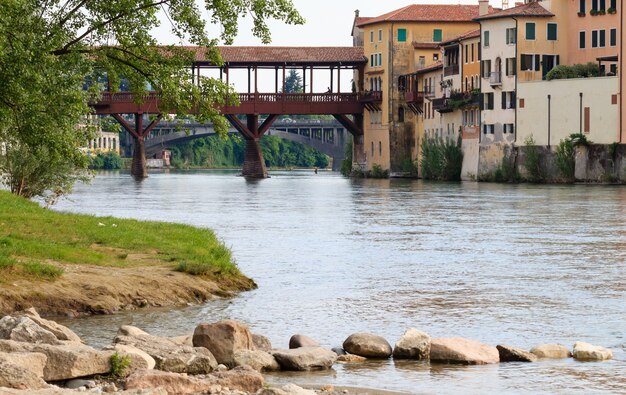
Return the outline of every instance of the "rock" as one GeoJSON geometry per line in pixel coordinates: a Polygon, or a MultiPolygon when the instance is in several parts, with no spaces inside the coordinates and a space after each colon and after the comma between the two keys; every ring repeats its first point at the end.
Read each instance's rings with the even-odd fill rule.
{"type": "Polygon", "coordinates": [[[576,360],[589,361],[599,361],[608,360],[613,358],[613,354],[611,350],[603,347],[593,345],[588,343],[582,342],[575,342],[573,349],[573,356],[576,360]]]}
{"type": "Polygon", "coordinates": [[[227,366],[223,364],[218,364],[217,369],[216,367],[216,371],[221,372],[227,371],[229,370],[227,366]]]}
{"type": "Polygon", "coordinates": [[[497,345],[496,347],[499,353],[500,362],[534,362],[538,359],[536,355],[518,348],[513,347],[505,345],[497,345]]]}
{"type": "Polygon", "coordinates": [[[42,353],[14,352],[10,353],[0,352],[0,360],[27,370],[33,372],[38,377],[43,379],[45,366],[47,361],[47,356],[42,353]]]}
{"type": "Polygon", "coordinates": [[[161,387],[166,390],[168,394],[192,394],[210,391],[211,387],[217,385],[221,386],[224,391],[226,387],[230,390],[235,390],[247,392],[257,392],[263,385],[263,378],[261,374],[248,367],[238,367],[229,371],[210,374],[205,376],[190,376],[182,374],[152,370],[144,370],[136,371],[127,378],[125,382],[125,387],[127,390],[138,389],[145,389],[161,387]]]}
{"type": "Polygon", "coordinates": [[[65,387],[71,389],[77,389],[81,387],[84,387],[88,389],[94,388],[97,386],[96,385],[95,381],[91,380],[77,379],[72,379],[74,380],[70,380],[65,383],[65,387]]]}
{"type": "Polygon", "coordinates": [[[324,369],[329,369],[337,359],[337,355],[332,351],[319,347],[301,347],[301,348],[286,350],[274,350],[273,355],[283,370],[300,371],[304,371],[324,369]]]}
{"type": "Polygon", "coordinates": [[[5,387],[24,390],[48,388],[48,385],[44,380],[31,370],[15,365],[6,361],[0,360],[0,387],[5,387]]]}
{"type": "Polygon", "coordinates": [[[571,354],[567,347],[562,345],[556,344],[542,344],[537,346],[529,351],[536,356],[541,359],[561,359],[571,357],[571,354]]]}
{"type": "Polygon", "coordinates": [[[272,346],[271,341],[267,337],[260,335],[256,334],[252,334],[253,343],[256,349],[259,350],[267,352],[271,352],[272,348],[272,346]]]}
{"type": "Polygon", "coordinates": [[[338,356],[343,355],[347,355],[346,351],[343,348],[339,347],[335,347],[330,350],[336,353],[338,356]]]}
{"type": "Polygon", "coordinates": [[[40,353],[45,354],[47,358],[44,370],[44,380],[49,381],[56,381],[65,380],[99,374],[105,374],[110,372],[110,360],[111,352],[106,352],[98,351],[81,343],[69,342],[60,345],[38,344],[33,344],[8,340],[0,340],[0,352],[7,352],[11,353],[15,352],[40,353]]]}
{"type": "Polygon", "coordinates": [[[116,383],[106,383],[102,388],[103,392],[108,393],[113,393],[118,391],[117,386],[114,384],[116,383]]]}
{"type": "Polygon", "coordinates": [[[431,337],[427,334],[412,327],[411,329],[407,330],[396,344],[393,350],[393,357],[399,359],[405,359],[428,360],[430,357],[431,337]]]}
{"type": "Polygon", "coordinates": [[[282,389],[286,394],[291,395],[317,395],[315,391],[305,389],[293,384],[288,384],[284,386],[283,385],[282,389]]]}
{"type": "Polygon", "coordinates": [[[275,371],[280,370],[280,367],[274,356],[264,351],[258,350],[239,350],[235,352],[234,359],[236,366],[242,366],[246,365],[251,367],[257,371],[275,371]]]}
{"type": "Polygon", "coordinates": [[[217,368],[217,362],[211,352],[204,348],[200,347],[192,347],[182,345],[168,338],[153,336],[137,328],[125,326],[118,331],[118,335],[114,340],[114,344],[118,344],[132,346],[146,353],[155,360],[155,369],[178,373],[201,374],[209,373],[217,368]]]}
{"type": "Polygon", "coordinates": [[[289,395],[288,393],[281,389],[277,388],[263,388],[263,389],[259,391],[256,395],[289,395]]]}
{"type": "Polygon", "coordinates": [[[308,336],[296,334],[291,337],[289,341],[289,349],[294,349],[302,347],[319,347],[320,345],[318,342],[308,336]]]}
{"type": "Polygon", "coordinates": [[[156,360],[144,351],[132,346],[124,344],[116,344],[112,349],[117,352],[123,356],[129,356],[131,360],[130,371],[142,369],[154,369],[156,365],[156,360]]]}
{"type": "Polygon", "coordinates": [[[41,327],[49,331],[55,335],[58,340],[62,341],[66,341],[82,343],[82,341],[79,336],[70,329],[53,321],[41,318],[34,308],[30,308],[17,314],[22,314],[28,317],[41,327]]]}
{"type": "Polygon", "coordinates": [[[367,333],[356,333],[349,336],[343,343],[343,348],[349,353],[369,358],[389,358],[392,354],[392,349],[389,343],[382,337],[367,333]]]}
{"type": "Polygon", "coordinates": [[[0,338],[8,340],[31,343],[56,344],[60,344],[60,342],[53,333],[39,326],[31,319],[27,317],[21,317],[5,316],[0,321],[0,338]]]}
{"type": "Polygon", "coordinates": [[[186,335],[188,336],[182,336],[172,337],[168,338],[173,341],[175,343],[182,345],[189,346],[193,347],[192,336],[190,335],[186,335]]]}
{"type": "Polygon", "coordinates": [[[254,345],[251,334],[247,326],[239,322],[232,320],[224,320],[211,324],[201,324],[196,327],[193,336],[193,343],[194,347],[203,347],[209,350],[213,355],[218,363],[224,364],[228,366],[234,366],[234,352],[240,350],[254,350],[254,345]]]}
{"type": "Polygon", "coordinates": [[[436,362],[473,365],[490,364],[500,362],[498,348],[483,344],[477,341],[461,338],[442,338],[440,339],[433,339],[431,343],[430,360],[436,362]]]}
{"type": "Polygon", "coordinates": [[[359,363],[364,362],[368,359],[367,358],[356,355],[348,354],[344,355],[339,355],[337,358],[336,362],[339,363],[359,363]]]}

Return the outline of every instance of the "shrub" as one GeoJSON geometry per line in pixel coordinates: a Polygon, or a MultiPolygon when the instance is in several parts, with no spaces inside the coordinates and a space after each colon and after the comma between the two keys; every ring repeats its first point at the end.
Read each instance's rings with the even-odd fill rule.
{"type": "Polygon", "coordinates": [[[541,154],[532,134],[525,139],[524,144],[523,150],[524,154],[524,167],[527,173],[527,177],[528,181],[533,182],[542,182],[545,178],[541,167],[542,161],[541,154]]]}
{"type": "Polygon", "coordinates": [[[341,174],[347,177],[351,175],[352,173],[353,150],[353,141],[351,137],[347,143],[345,149],[345,159],[342,161],[340,170],[341,174]]]}
{"type": "Polygon", "coordinates": [[[123,162],[120,156],[115,152],[110,151],[105,153],[99,151],[96,156],[90,158],[90,163],[89,168],[96,170],[117,170],[123,168],[123,162]]]}
{"type": "Polygon", "coordinates": [[[592,144],[592,143],[584,134],[580,133],[574,133],[570,135],[569,139],[575,147],[582,146],[588,146],[592,144]]]}
{"type": "Polygon", "coordinates": [[[129,355],[121,356],[117,351],[111,355],[110,360],[111,368],[110,375],[112,378],[119,379],[126,377],[128,375],[131,362],[129,355]]]}
{"type": "Polygon", "coordinates": [[[422,177],[425,179],[435,180],[456,181],[460,180],[463,157],[463,153],[461,147],[461,138],[460,136],[456,143],[436,137],[432,138],[427,137],[422,141],[421,148],[422,158],[420,162],[422,170],[422,177]]]}
{"type": "Polygon", "coordinates": [[[560,141],[560,142],[556,149],[555,156],[555,162],[561,176],[567,182],[573,182],[575,179],[575,154],[576,152],[575,145],[573,144],[571,139],[565,139],[560,141]]]}
{"type": "Polygon", "coordinates": [[[599,66],[595,63],[590,62],[586,64],[576,64],[571,66],[565,65],[560,65],[555,67],[545,75],[547,80],[561,79],[580,78],[598,77],[600,75],[600,71],[599,66]]]}
{"type": "Polygon", "coordinates": [[[371,172],[367,175],[371,178],[376,178],[380,179],[389,177],[389,172],[388,170],[384,170],[381,165],[377,164],[374,164],[371,172]]]}

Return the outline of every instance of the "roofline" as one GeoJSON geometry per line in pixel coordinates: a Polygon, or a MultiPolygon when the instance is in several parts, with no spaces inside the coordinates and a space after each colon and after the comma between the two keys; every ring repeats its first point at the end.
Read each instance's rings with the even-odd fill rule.
{"type": "Polygon", "coordinates": [[[367,22],[357,25],[357,27],[361,27],[371,25],[386,23],[473,23],[476,19],[458,20],[444,20],[446,19],[438,20],[418,20],[412,19],[414,20],[392,20],[394,21],[387,20],[381,21],[367,22]]]}

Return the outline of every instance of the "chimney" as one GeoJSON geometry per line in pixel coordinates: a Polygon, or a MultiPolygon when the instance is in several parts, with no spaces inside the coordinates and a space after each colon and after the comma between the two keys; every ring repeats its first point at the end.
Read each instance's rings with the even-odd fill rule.
{"type": "Polygon", "coordinates": [[[481,16],[485,15],[489,13],[489,0],[479,0],[479,16],[481,16]]]}
{"type": "Polygon", "coordinates": [[[358,19],[360,12],[360,11],[361,10],[357,9],[355,11],[355,17],[357,17],[358,19]]]}

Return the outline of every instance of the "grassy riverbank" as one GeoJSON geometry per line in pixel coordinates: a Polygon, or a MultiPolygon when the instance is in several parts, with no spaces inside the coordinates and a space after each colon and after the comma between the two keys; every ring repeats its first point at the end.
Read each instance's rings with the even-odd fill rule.
{"type": "Polygon", "coordinates": [[[207,300],[215,295],[223,295],[255,287],[253,281],[242,275],[234,263],[230,250],[220,242],[212,231],[184,225],[62,213],[42,208],[36,203],[0,191],[0,313],[6,313],[16,309],[32,306],[51,314],[72,311],[80,313],[103,313],[123,308],[151,305],[176,305],[207,300]]]}

